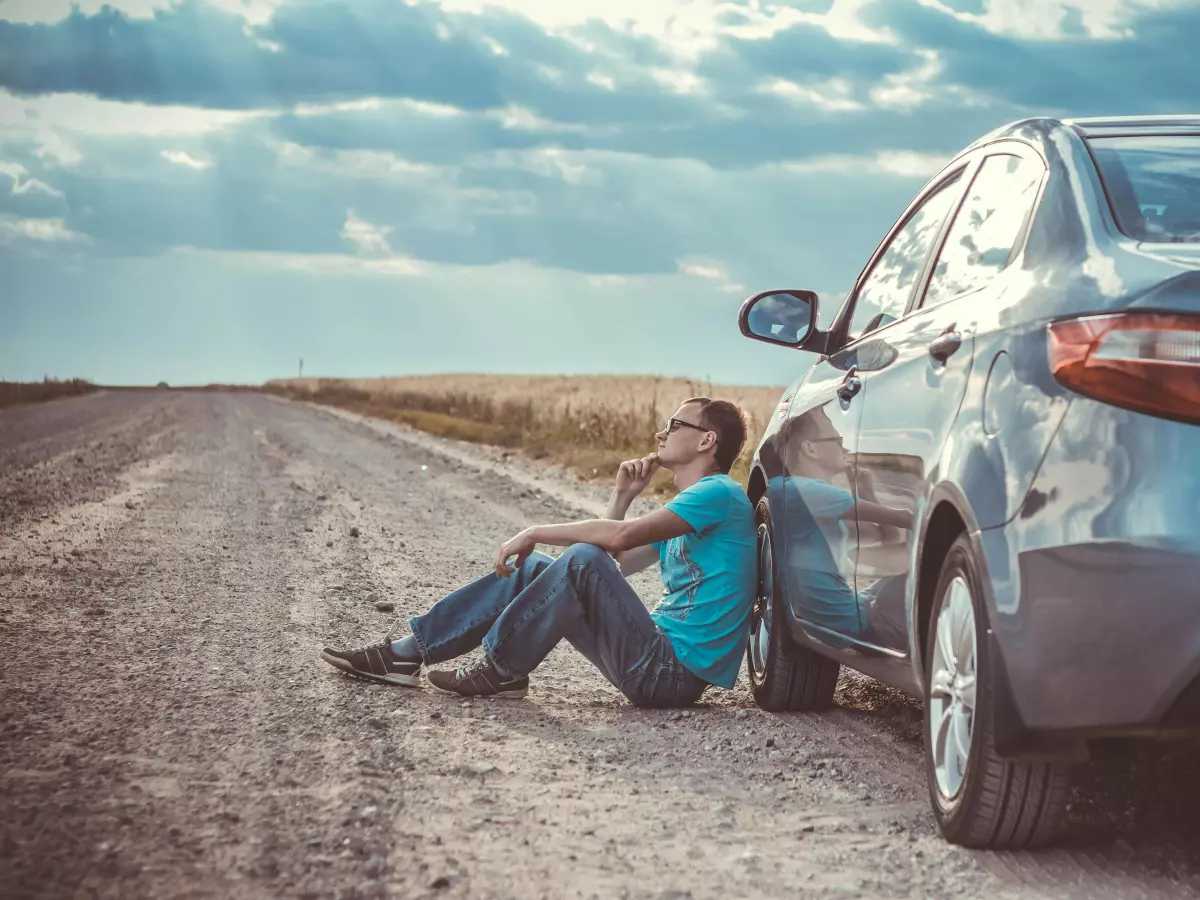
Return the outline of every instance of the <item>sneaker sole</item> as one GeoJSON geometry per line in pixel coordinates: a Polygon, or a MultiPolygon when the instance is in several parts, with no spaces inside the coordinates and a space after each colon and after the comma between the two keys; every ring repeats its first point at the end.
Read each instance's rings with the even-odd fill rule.
{"type": "Polygon", "coordinates": [[[485,695],[468,695],[440,687],[430,681],[427,686],[435,692],[445,695],[459,697],[466,699],[522,699],[526,697],[528,693],[528,687],[485,695]]]}
{"type": "Polygon", "coordinates": [[[418,688],[422,686],[420,674],[411,675],[391,674],[382,676],[359,670],[341,659],[322,652],[319,657],[324,661],[345,674],[362,679],[395,686],[413,687],[418,688]]]}

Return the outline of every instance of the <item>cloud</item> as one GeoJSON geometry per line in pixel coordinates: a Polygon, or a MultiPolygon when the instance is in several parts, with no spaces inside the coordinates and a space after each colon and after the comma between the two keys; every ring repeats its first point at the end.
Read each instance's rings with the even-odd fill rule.
{"type": "MultiPolygon", "coordinates": [[[[87,8],[39,25],[0,24],[0,106],[0,154],[22,168],[0,211],[24,219],[60,220],[99,254],[157,254],[182,245],[209,251],[487,266],[513,261],[615,277],[665,275],[698,278],[720,258],[718,285],[734,286],[809,270],[844,284],[918,185],[974,138],[1028,112],[1037,93],[1012,63],[1129,48],[1125,37],[1088,42],[1066,33],[1034,42],[988,29],[999,0],[966,12],[898,0],[764,8],[726,3],[704,7],[716,29],[703,42],[684,25],[675,36],[574,19],[555,31],[512,11],[455,12],[451,4],[290,0],[253,22],[221,5],[182,0],[141,18],[87,8]]],[[[1185,10],[1148,9],[1127,20],[1135,35],[1186,22],[1185,10]]],[[[1179,86],[1142,92],[1152,98],[1180,96],[1179,86]]],[[[1076,89],[1088,104],[1098,91],[1090,83],[1076,89]]]]}
{"type": "Polygon", "coordinates": [[[781,163],[781,167],[789,171],[804,174],[836,173],[849,175],[864,172],[889,174],[909,178],[928,178],[935,174],[949,161],[948,157],[940,154],[926,154],[903,150],[881,150],[869,155],[840,154],[820,156],[802,160],[781,163]]]}
{"type": "Polygon", "coordinates": [[[200,171],[211,168],[213,162],[204,160],[198,160],[189,155],[186,151],[178,150],[163,150],[160,154],[162,157],[172,164],[200,171]]]}
{"type": "Polygon", "coordinates": [[[152,18],[158,10],[169,7],[171,0],[0,0],[0,19],[20,23],[38,23],[53,22],[67,17],[74,7],[87,14],[95,14],[106,6],[113,8],[132,18],[152,18]]]}
{"type": "Polygon", "coordinates": [[[387,238],[393,229],[386,226],[377,226],[357,217],[352,209],[347,211],[347,217],[341,232],[342,238],[354,244],[359,255],[371,257],[388,257],[392,255],[392,250],[387,238]]]}
{"type": "Polygon", "coordinates": [[[701,258],[677,260],[679,274],[714,282],[718,291],[724,293],[745,294],[746,290],[745,286],[731,280],[725,267],[715,261],[701,258]]]}
{"type": "MultiPolygon", "coordinates": [[[[1200,31],[1200,7],[1193,5],[1152,9],[1108,3],[1140,14],[1128,16],[1122,29],[1104,29],[1105,38],[1092,37],[1083,27],[1034,41],[988,29],[987,19],[958,18],[912,0],[891,0],[871,6],[863,15],[871,24],[888,30],[902,42],[934,52],[939,63],[940,81],[1039,113],[1078,116],[1191,112],[1200,93],[1200,70],[1192,62],[1196,34],[1200,31]]],[[[990,8],[1032,8],[1033,4],[995,3],[990,8]]],[[[1052,9],[1085,9],[1084,4],[1053,4],[1052,9]]],[[[1091,20],[1098,30],[1100,21],[1114,21],[1112,17],[1091,20]]]]}
{"type": "Polygon", "coordinates": [[[681,261],[679,264],[679,272],[682,274],[713,280],[724,280],[726,276],[725,272],[719,267],[714,265],[706,265],[698,263],[681,261]]]}
{"type": "Polygon", "coordinates": [[[190,257],[257,273],[297,273],[307,276],[335,279],[348,277],[359,278],[364,277],[409,278],[426,274],[429,267],[417,260],[397,255],[369,257],[330,253],[295,253],[256,251],[246,252],[211,251],[195,248],[183,247],[173,251],[172,256],[190,257]]]}
{"type": "Polygon", "coordinates": [[[91,16],[77,10],[57,23],[28,25],[0,21],[0,83],[18,93],[75,92],[128,101],[205,106],[233,110],[291,106],[299,102],[337,101],[366,96],[405,96],[475,109],[500,106],[502,73],[491,50],[474,35],[461,32],[437,6],[377,0],[350,2],[298,0],[279,6],[268,22],[256,29],[249,28],[242,17],[198,0],[183,0],[145,20],[132,18],[108,7],[91,16]]]}
{"type": "Polygon", "coordinates": [[[23,218],[0,213],[0,242],[6,242],[4,237],[15,237],[43,243],[83,241],[84,237],[70,230],[63,219],[23,218]]]}
{"type": "Polygon", "coordinates": [[[62,192],[40,180],[30,177],[27,169],[21,164],[0,160],[0,175],[5,175],[12,179],[12,185],[10,193],[14,195],[22,195],[32,192],[39,192],[54,197],[63,197],[62,192]]]}

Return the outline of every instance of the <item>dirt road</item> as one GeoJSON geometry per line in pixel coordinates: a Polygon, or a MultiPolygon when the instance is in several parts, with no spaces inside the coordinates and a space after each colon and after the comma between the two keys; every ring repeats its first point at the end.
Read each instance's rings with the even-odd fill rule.
{"type": "MultiPolygon", "coordinates": [[[[500,454],[265,396],[161,392],[104,394],[0,411],[0,893],[3,897],[624,898],[912,897],[921,898],[1195,897],[1198,777],[1194,750],[1127,753],[1084,769],[1065,849],[1043,854],[978,854],[949,847],[935,834],[921,771],[916,704],[863,679],[843,677],[837,709],[822,715],[773,715],[756,710],[744,683],[684,713],[634,710],[569,648],[557,650],[535,675],[529,700],[464,703],[417,690],[376,686],[344,678],[316,658],[322,644],[364,643],[486,569],[498,543],[528,523],[597,515],[607,491],[500,454]]],[[[647,603],[657,595],[654,570],[634,580],[647,603]]]]}

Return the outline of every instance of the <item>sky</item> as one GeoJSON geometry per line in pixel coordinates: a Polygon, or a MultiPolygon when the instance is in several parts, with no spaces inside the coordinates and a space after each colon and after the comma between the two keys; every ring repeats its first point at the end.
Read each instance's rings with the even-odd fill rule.
{"type": "Polygon", "coordinates": [[[651,373],[741,384],[785,384],[810,364],[808,354],[749,341],[738,334],[735,311],[746,296],[761,290],[801,287],[819,292],[826,322],[882,236],[916,191],[956,152],[993,129],[1024,117],[1196,113],[1200,74],[1193,60],[1200,13],[1198,0],[594,0],[113,0],[0,0],[0,380],[83,377],[107,384],[256,382],[297,374],[351,377],[456,372],[651,373]]]}

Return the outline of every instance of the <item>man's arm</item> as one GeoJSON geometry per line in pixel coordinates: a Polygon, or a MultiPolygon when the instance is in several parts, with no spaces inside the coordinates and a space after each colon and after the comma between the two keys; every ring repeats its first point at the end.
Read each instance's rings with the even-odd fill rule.
{"type": "MultiPolygon", "coordinates": [[[[652,544],[615,553],[614,557],[624,575],[629,576],[641,571],[658,562],[660,557],[657,550],[652,544]]],[[[624,519],[632,502],[639,494],[635,493],[623,493],[614,488],[604,518],[619,521],[624,519]]]]}
{"type": "Polygon", "coordinates": [[[693,529],[683,518],[665,508],[631,521],[624,521],[624,516],[633,500],[646,488],[659,465],[656,453],[644,458],[623,462],[619,468],[617,482],[605,518],[580,522],[527,528],[501,546],[495,561],[495,571],[499,577],[505,577],[515,571],[507,562],[515,556],[519,566],[539,543],[565,547],[577,543],[589,543],[599,546],[615,556],[619,562],[626,558],[627,566],[622,570],[631,573],[650,564],[653,560],[647,561],[645,546],[690,533],[693,529]],[[633,550],[638,555],[625,558],[624,554],[633,550]]]}
{"type": "Polygon", "coordinates": [[[616,554],[691,533],[692,527],[682,518],[667,508],[663,508],[629,521],[602,519],[553,525],[535,526],[529,530],[533,542],[565,547],[577,543],[590,543],[616,554]]]}
{"type": "Polygon", "coordinates": [[[910,529],[912,524],[913,512],[909,510],[889,507],[859,498],[857,506],[858,520],[904,529],[910,529]]]}

